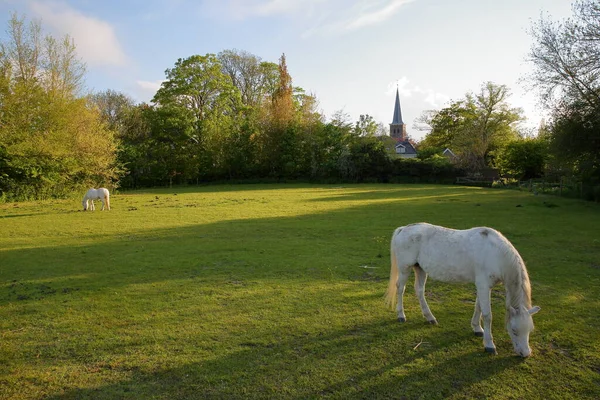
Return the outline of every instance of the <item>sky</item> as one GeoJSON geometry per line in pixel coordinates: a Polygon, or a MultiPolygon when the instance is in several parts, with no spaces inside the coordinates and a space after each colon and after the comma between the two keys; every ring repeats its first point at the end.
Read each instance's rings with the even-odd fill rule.
{"type": "Polygon", "coordinates": [[[246,51],[266,61],[277,63],[284,52],[293,84],[316,96],[322,113],[328,118],[340,110],[355,122],[361,114],[368,114],[386,126],[392,121],[396,90],[399,90],[403,118],[410,136],[418,140],[426,133],[415,128],[415,121],[425,110],[440,109],[469,92],[476,92],[487,81],[508,86],[512,94],[508,103],[524,109],[528,127],[538,126],[545,113],[537,105],[537,97],[523,80],[533,68],[526,58],[532,43],[528,30],[543,14],[556,21],[571,16],[571,1],[564,0],[0,0],[1,40],[5,40],[7,24],[12,11],[28,19],[40,19],[45,32],[59,39],[67,34],[74,38],[79,56],[87,65],[86,83],[88,91],[95,92],[110,89],[127,94],[138,102],[149,102],[165,77],[165,69],[173,67],[177,59],[234,49],[246,51]]]}

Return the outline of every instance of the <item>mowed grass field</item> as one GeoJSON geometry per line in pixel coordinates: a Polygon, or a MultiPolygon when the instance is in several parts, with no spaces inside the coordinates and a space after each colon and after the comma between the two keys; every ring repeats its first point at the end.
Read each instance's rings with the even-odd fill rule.
{"type": "Polygon", "coordinates": [[[302,399],[319,398],[348,399],[466,399],[596,399],[600,397],[600,206],[593,203],[534,195],[525,192],[449,186],[419,185],[227,185],[138,191],[112,195],[110,212],[81,212],[80,198],[53,202],[0,204],[0,399],[228,399],[249,398],[302,399]],[[534,353],[528,360],[515,356],[504,323],[504,288],[500,285],[493,290],[494,335],[499,355],[484,354],[482,340],[474,336],[469,325],[475,298],[474,286],[428,282],[426,295],[439,326],[425,324],[410,281],[405,298],[407,323],[397,323],[395,313],[385,308],[382,299],[389,275],[389,241],[395,227],[421,221],[462,229],[474,226],[491,226],[503,232],[523,256],[532,280],[533,303],[543,308],[534,318],[536,328],[529,340],[534,353]]]}

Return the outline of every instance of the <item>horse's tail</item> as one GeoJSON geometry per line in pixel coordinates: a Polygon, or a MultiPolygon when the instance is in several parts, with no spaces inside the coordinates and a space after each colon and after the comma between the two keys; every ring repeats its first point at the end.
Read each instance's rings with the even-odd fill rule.
{"type": "Polygon", "coordinates": [[[401,231],[402,227],[395,230],[391,240],[390,251],[391,266],[390,273],[390,277],[388,285],[384,298],[385,303],[388,308],[393,309],[396,304],[396,297],[398,288],[397,283],[399,273],[398,268],[396,254],[394,247],[394,239],[397,233],[401,231]]]}

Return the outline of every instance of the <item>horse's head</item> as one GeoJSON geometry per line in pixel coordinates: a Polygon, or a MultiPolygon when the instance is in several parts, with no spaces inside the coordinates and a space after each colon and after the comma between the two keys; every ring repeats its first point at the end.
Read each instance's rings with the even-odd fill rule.
{"type": "Polygon", "coordinates": [[[518,307],[509,307],[508,311],[506,327],[509,334],[512,340],[515,352],[522,357],[527,357],[531,355],[531,349],[529,346],[529,336],[534,327],[532,316],[540,310],[540,307],[535,306],[530,309],[524,306],[518,307]]]}

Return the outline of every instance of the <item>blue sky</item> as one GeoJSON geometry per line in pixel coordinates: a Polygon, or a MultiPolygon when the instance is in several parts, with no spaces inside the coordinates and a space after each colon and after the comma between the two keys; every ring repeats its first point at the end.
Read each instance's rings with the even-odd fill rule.
{"type": "Polygon", "coordinates": [[[534,94],[518,82],[531,70],[525,58],[532,42],[526,31],[543,12],[555,19],[563,19],[571,14],[570,1],[565,0],[119,0],[0,0],[0,14],[3,18],[2,38],[11,12],[41,20],[46,32],[58,37],[68,33],[75,39],[80,57],[87,63],[86,84],[90,91],[115,90],[128,94],[137,101],[150,101],[165,75],[164,71],[178,60],[195,54],[217,53],[227,49],[245,50],[267,61],[277,62],[282,53],[286,54],[288,68],[294,84],[317,96],[323,113],[328,117],[342,109],[354,121],[362,114],[370,114],[379,122],[389,124],[392,118],[396,86],[400,91],[403,117],[410,135],[418,139],[424,134],[414,129],[414,121],[424,110],[441,108],[451,100],[462,98],[467,91],[476,91],[485,80],[507,85],[513,93],[509,103],[525,110],[530,126],[537,126],[542,116],[534,94]]]}

